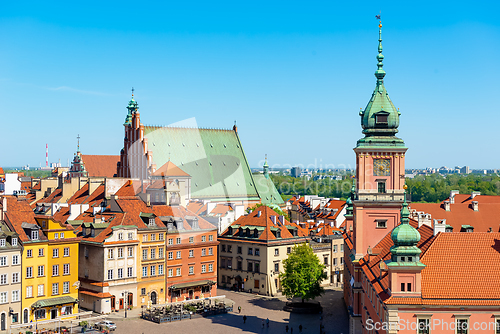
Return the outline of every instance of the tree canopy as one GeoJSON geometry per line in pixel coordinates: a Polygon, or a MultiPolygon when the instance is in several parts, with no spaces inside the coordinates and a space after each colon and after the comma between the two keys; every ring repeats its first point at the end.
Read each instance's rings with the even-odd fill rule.
{"type": "Polygon", "coordinates": [[[283,262],[284,272],[280,274],[282,293],[289,298],[296,297],[300,297],[302,301],[313,299],[324,293],[324,290],[321,286],[321,282],[328,277],[324,271],[325,267],[314,253],[312,249],[307,243],[294,246],[293,250],[283,262]]]}

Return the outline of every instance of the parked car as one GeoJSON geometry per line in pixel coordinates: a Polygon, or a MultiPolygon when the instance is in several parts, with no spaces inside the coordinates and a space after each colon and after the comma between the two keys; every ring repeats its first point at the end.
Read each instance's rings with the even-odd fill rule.
{"type": "Polygon", "coordinates": [[[105,329],[116,330],[116,325],[114,322],[106,320],[99,322],[95,324],[96,327],[101,330],[105,329]]]}

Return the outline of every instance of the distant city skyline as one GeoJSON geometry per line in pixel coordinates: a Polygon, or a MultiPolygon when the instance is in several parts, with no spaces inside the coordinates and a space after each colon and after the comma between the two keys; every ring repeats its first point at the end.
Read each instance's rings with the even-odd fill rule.
{"type": "Polygon", "coordinates": [[[464,1],[449,3],[420,2],[416,13],[413,5],[394,2],[356,4],[340,3],[260,2],[249,4],[231,2],[145,5],[136,2],[76,3],[4,3],[0,18],[2,49],[0,53],[0,90],[2,97],[2,131],[4,142],[0,150],[1,167],[45,164],[45,144],[49,144],[49,163],[61,161],[64,166],[75,153],[78,133],[83,154],[119,154],[123,144],[123,127],[130,90],[134,86],[142,123],[168,125],[194,117],[198,126],[205,128],[231,128],[236,120],[240,138],[251,168],[260,168],[267,153],[270,166],[316,165],[355,168],[355,156],[352,149],[362,135],[358,111],[365,107],[375,86],[375,78],[378,31],[375,15],[382,11],[385,83],[394,105],[401,110],[399,134],[407,146],[406,169],[468,166],[472,169],[500,169],[500,157],[486,148],[495,144],[497,137],[500,43],[500,23],[496,15],[500,4],[474,5],[464,1]]]}

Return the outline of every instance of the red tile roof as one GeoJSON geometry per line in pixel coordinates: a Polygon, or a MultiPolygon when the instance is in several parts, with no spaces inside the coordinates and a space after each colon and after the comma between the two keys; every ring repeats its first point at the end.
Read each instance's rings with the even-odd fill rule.
{"type": "Polygon", "coordinates": [[[112,178],[117,172],[117,164],[120,160],[120,156],[116,155],[82,155],[82,160],[84,164],[85,168],[88,173],[88,176],[99,177],[107,177],[112,178]]]}
{"type": "MultiPolygon", "coordinates": [[[[5,212],[5,220],[11,229],[15,231],[19,236],[19,237],[22,242],[26,242],[30,241],[30,239],[22,226],[22,223],[27,223],[37,225],[37,221],[35,219],[35,215],[29,204],[26,200],[20,200],[13,196],[5,196],[7,199],[7,212],[5,212]]],[[[40,240],[47,240],[46,236],[42,233],[39,233],[40,240]]]]}
{"type": "Polygon", "coordinates": [[[183,177],[189,177],[190,175],[185,172],[180,168],[170,161],[167,162],[153,173],[152,172],[152,176],[165,176],[178,177],[176,176],[183,177]]]}

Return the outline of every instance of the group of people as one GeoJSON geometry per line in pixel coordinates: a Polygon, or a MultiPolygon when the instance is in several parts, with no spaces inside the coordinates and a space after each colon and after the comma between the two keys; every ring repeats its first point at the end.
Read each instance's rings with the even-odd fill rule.
{"type": "MultiPolygon", "coordinates": [[[[269,327],[269,319],[267,318],[266,320],[262,319],[262,329],[264,329],[266,325],[268,329],[269,327]]],[[[293,334],[293,327],[289,328],[288,324],[287,326],[286,324],[285,329],[287,334],[290,328],[290,333],[293,334]]],[[[247,317],[245,314],[242,319],[244,324],[246,323],[247,317]]],[[[303,328],[301,324],[299,326],[299,333],[302,333],[302,330],[303,328]]],[[[238,306],[238,311],[240,315],[241,313],[241,306],[238,306]]]]}

